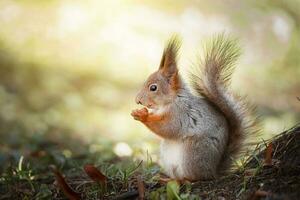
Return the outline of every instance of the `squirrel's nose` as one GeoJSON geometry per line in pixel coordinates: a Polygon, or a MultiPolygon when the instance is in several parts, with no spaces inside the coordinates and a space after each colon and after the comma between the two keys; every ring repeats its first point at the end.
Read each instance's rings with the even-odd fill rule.
{"type": "Polygon", "coordinates": [[[135,102],[138,104],[142,104],[141,101],[141,97],[140,99],[139,95],[135,98],[135,102]]]}

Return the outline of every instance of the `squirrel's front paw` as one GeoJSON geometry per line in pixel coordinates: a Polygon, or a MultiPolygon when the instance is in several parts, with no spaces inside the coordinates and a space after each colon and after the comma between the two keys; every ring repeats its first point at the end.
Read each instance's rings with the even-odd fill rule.
{"type": "Polygon", "coordinates": [[[144,122],[146,121],[148,116],[148,112],[147,108],[143,108],[141,109],[137,109],[132,111],[131,115],[133,116],[135,120],[140,120],[138,121],[144,122]]]}

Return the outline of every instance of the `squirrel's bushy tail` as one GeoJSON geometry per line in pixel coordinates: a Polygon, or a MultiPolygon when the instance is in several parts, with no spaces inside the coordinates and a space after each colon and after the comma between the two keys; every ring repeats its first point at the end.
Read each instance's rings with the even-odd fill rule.
{"type": "Polygon", "coordinates": [[[223,34],[222,34],[215,37],[207,47],[205,57],[201,60],[199,73],[192,73],[192,81],[193,87],[196,91],[198,93],[205,98],[220,111],[225,115],[229,125],[229,135],[227,148],[219,165],[219,171],[222,172],[229,169],[232,163],[232,159],[235,159],[241,152],[245,146],[245,138],[255,132],[254,128],[255,122],[250,116],[249,113],[253,110],[243,98],[230,92],[229,87],[232,72],[233,72],[235,63],[240,54],[240,50],[235,40],[228,38],[223,34]]]}

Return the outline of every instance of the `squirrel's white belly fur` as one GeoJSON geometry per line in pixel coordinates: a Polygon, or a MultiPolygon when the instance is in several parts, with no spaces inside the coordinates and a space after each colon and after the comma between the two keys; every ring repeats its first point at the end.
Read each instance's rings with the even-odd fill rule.
{"type": "Polygon", "coordinates": [[[183,177],[184,175],[183,164],[184,152],[183,143],[177,141],[163,140],[161,143],[160,153],[161,155],[161,161],[160,161],[162,166],[168,174],[166,174],[173,178],[183,177]]]}

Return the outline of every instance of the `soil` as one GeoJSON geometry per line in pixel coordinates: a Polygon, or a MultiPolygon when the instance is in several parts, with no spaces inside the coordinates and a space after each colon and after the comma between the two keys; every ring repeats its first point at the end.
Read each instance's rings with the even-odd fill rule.
{"type": "Polygon", "coordinates": [[[214,181],[204,181],[193,183],[193,193],[199,195],[204,199],[243,199],[258,200],[262,199],[273,200],[292,200],[300,199],[300,126],[295,127],[282,133],[269,141],[265,141],[257,145],[255,152],[250,158],[243,168],[227,176],[218,179],[214,181]]]}

